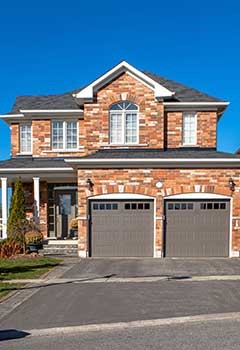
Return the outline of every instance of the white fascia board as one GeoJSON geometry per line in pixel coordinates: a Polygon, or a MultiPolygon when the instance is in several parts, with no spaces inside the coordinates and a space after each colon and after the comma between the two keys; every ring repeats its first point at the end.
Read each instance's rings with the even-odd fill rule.
{"type": "Polygon", "coordinates": [[[24,117],[24,115],[22,114],[10,114],[5,115],[0,115],[0,118],[5,122],[8,124],[10,124],[14,122],[18,122],[22,120],[24,117]]]}
{"type": "Polygon", "coordinates": [[[231,103],[227,102],[163,102],[164,107],[166,112],[168,110],[171,111],[179,110],[188,109],[209,110],[209,108],[213,109],[224,108],[225,108],[231,103]]]}
{"type": "Polygon", "coordinates": [[[176,93],[167,89],[134,67],[125,61],[121,61],[118,65],[111,69],[79,92],[79,93],[73,95],[75,98],[84,100],[85,99],[89,100],[93,98],[94,88],[97,87],[99,88],[123,72],[127,72],[128,71],[148,85],[151,89],[155,91],[155,96],[160,98],[161,97],[170,97],[176,93]]]}
{"type": "Polygon", "coordinates": [[[53,110],[44,109],[34,110],[36,109],[30,110],[22,110],[21,108],[20,112],[24,114],[44,114],[48,113],[53,114],[69,114],[67,113],[76,114],[74,113],[79,114],[83,113],[83,110],[81,109],[51,109],[53,110]]]}
{"type": "Polygon", "coordinates": [[[184,162],[189,163],[195,162],[194,163],[204,162],[205,163],[218,162],[222,162],[226,163],[231,162],[239,162],[240,164],[240,156],[238,160],[238,158],[191,158],[193,159],[187,158],[165,158],[167,159],[159,158],[146,158],[148,159],[140,158],[125,158],[127,159],[122,158],[104,159],[105,158],[100,159],[96,158],[88,159],[65,159],[65,162],[74,163],[84,164],[84,163],[88,164],[89,163],[106,163],[104,162],[113,163],[131,163],[135,162],[150,163],[180,163],[184,162]]]}
{"type": "Polygon", "coordinates": [[[194,105],[192,106],[197,105],[209,105],[209,106],[213,105],[220,106],[225,106],[229,105],[230,102],[164,102],[163,104],[167,106],[182,105],[182,106],[185,105],[189,106],[194,105]]]}
{"type": "Polygon", "coordinates": [[[21,118],[25,115],[21,113],[22,114],[18,113],[20,114],[10,114],[0,115],[0,117],[5,119],[16,118],[21,118]]]}
{"type": "Polygon", "coordinates": [[[6,173],[10,172],[14,173],[23,172],[21,173],[30,172],[65,172],[69,172],[69,171],[73,172],[74,170],[71,168],[62,168],[58,167],[60,168],[0,168],[0,174],[2,173],[6,173]]]}
{"type": "Polygon", "coordinates": [[[88,159],[82,160],[72,159],[65,159],[65,161],[71,163],[73,167],[82,168],[138,168],[142,167],[155,168],[196,168],[200,167],[213,168],[227,168],[225,167],[234,168],[240,168],[240,159],[232,158],[213,158],[191,159],[177,158],[159,159],[139,159],[88,159]]]}

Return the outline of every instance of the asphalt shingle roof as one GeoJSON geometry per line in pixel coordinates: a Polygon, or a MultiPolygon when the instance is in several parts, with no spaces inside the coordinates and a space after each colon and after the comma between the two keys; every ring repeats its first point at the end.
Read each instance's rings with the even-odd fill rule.
{"type": "Polygon", "coordinates": [[[140,158],[144,159],[151,158],[157,158],[162,159],[173,158],[178,159],[176,158],[192,159],[197,158],[201,159],[208,158],[240,158],[240,154],[235,154],[223,152],[219,152],[212,148],[187,148],[183,148],[169,149],[168,150],[158,149],[103,149],[98,151],[93,154],[85,156],[83,159],[113,159],[111,158],[120,159],[124,159],[128,158],[129,159],[140,158]]]}
{"type": "MultiPolygon", "coordinates": [[[[72,95],[80,91],[83,87],[61,94],[50,95],[28,96],[18,96],[15,101],[11,111],[11,113],[18,113],[20,109],[79,109],[79,107],[72,95]]],[[[175,92],[175,94],[172,100],[180,102],[219,102],[223,101],[193,88],[189,87],[177,82],[160,76],[156,74],[144,71],[145,74],[168,89],[175,92]]]]}
{"type": "Polygon", "coordinates": [[[105,160],[114,158],[115,159],[145,159],[152,158],[165,159],[169,158],[178,159],[211,158],[222,158],[224,159],[235,158],[240,160],[240,154],[234,154],[216,151],[215,149],[209,148],[179,148],[175,149],[166,150],[160,149],[102,149],[92,154],[86,156],[80,157],[46,157],[42,158],[27,156],[17,156],[7,160],[0,161],[0,173],[1,169],[36,168],[72,168],[70,164],[63,159],[79,159],[77,160],[86,159],[100,159],[105,160]]]}
{"type": "Polygon", "coordinates": [[[63,158],[35,158],[30,156],[28,157],[22,156],[18,156],[7,160],[0,161],[0,169],[5,168],[50,168],[48,167],[55,168],[71,168],[71,166],[65,162],[63,158]]]}

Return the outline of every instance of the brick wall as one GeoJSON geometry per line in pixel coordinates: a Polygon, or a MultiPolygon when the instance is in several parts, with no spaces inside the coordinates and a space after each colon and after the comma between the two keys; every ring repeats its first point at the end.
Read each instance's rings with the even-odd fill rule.
{"type": "MultiPolygon", "coordinates": [[[[216,136],[217,116],[217,112],[197,112],[197,146],[203,147],[207,147],[216,148],[216,136]]],[[[165,148],[174,148],[182,146],[182,128],[183,112],[166,112],[165,115],[165,148]]]]}
{"type": "Polygon", "coordinates": [[[79,232],[79,249],[82,255],[86,254],[87,244],[87,223],[86,219],[87,213],[87,198],[92,195],[124,192],[142,194],[152,196],[156,199],[156,247],[157,251],[162,251],[162,222],[161,217],[163,214],[163,198],[170,195],[184,193],[203,192],[219,194],[233,197],[233,238],[232,249],[240,252],[240,187],[236,187],[234,194],[230,192],[228,181],[231,176],[237,184],[240,174],[240,170],[232,169],[124,169],[96,169],[94,170],[78,170],[79,232]],[[85,185],[87,177],[94,183],[94,191],[91,193],[87,190],[85,185]],[[164,184],[162,189],[156,189],[156,183],[160,181],[164,184]]]}
{"type": "Polygon", "coordinates": [[[19,151],[19,124],[15,123],[12,123],[11,126],[10,130],[11,134],[11,156],[16,156],[19,151]]]}
{"type": "Polygon", "coordinates": [[[125,73],[105,87],[98,91],[96,98],[96,103],[86,104],[84,106],[84,125],[82,139],[84,144],[88,150],[95,150],[100,147],[109,147],[109,106],[116,102],[121,101],[123,96],[125,99],[137,104],[139,107],[139,139],[140,147],[163,148],[163,135],[164,121],[163,104],[155,100],[154,92],[128,74],[125,73]]]}
{"type": "MultiPolygon", "coordinates": [[[[51,149],[51,120],[32,120],[33,146],[33,155],[42,157],[61,156],[81,156],[95,151],[101,147],[114,147],[109,144],[109,107],[114,103],[126,99],[131,101],[139,106],[139,145],[129,147],[161,148],[165,147],[172,148],[182,146],[182,112],[168,112],[164,114],[164,108],[163,103],[156,100],[153,91],[127,73],[124,73],[106,86],[100,89],[96,94],[94,103],[86,103],[84,106],[84,120],[79,119],[79,149],[75,152],[53,152],[51,149]]],[[[198,124],[197,140],[198,146],[207,147],[216,147],[216,112],[198,112],[198,124]]],[[[19,153],[19,124],[12,124],[12,155],[19,153]]]]}

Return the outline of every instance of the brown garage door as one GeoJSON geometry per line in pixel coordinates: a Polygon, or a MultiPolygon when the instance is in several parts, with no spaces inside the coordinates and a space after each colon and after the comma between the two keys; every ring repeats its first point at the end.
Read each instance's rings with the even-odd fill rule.
{"type": "Polygon", "coordinates": [[[153,257],[153,243],[154,221],[154,202],[150,200],[138,201],[109,201],[90,201],[90,212],[91,216],[90,233],[90,255],[93,257],[153,257]]]}
{"type": "Polygon", "coordinates": [[[166,257],[225,257],[229,256],[229,237],[230,215],[230,200],[183,200],[167,200],[165,203],[165,230],[164,249],[166,257]]]}

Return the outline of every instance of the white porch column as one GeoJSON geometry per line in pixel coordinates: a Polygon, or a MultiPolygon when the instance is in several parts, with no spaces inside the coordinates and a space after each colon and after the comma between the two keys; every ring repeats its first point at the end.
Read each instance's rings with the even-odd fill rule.
{"type": "Polygon", "coordinates": [[[33,177],[34,185],[34,217],[37,222],[39,222],[40,216],[40,178],[38,177],[33,177]]]}
{"type": "Polygon", "coordinates": [[[8,199],[7,182],[7,178],[1,178],[1,186],[2,192],[1,196],[2,202],[2,239],[7,238],[7,225],[8,207],[8,199]]]}

